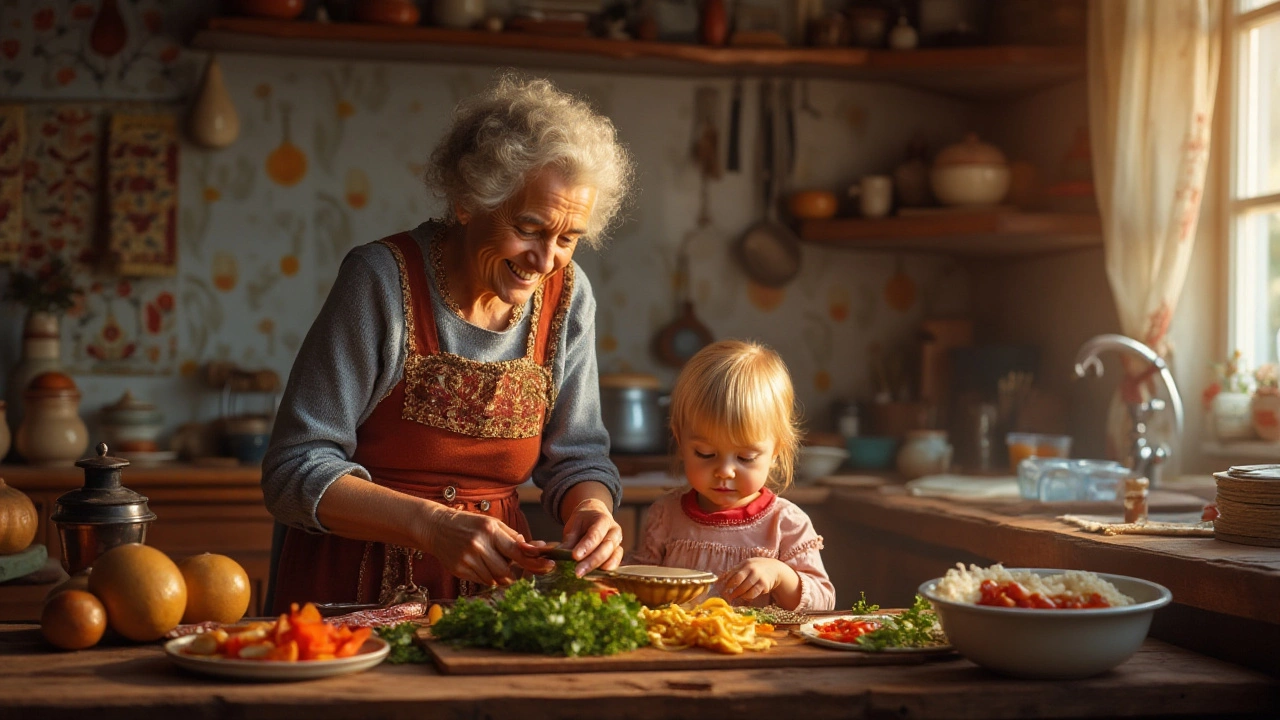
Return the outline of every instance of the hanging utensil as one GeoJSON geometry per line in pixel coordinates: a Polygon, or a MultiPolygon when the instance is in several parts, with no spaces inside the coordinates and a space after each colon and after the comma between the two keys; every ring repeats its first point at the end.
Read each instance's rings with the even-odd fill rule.
{"type": "Polygon", "coordinates": [[[726,164],[726,169],[731,172],[740,172],[740,119],[742,99],[742,79],[735,79],[731,97],[729,134],[726,164]]]}
{"type": "Polygon", "coordinates": [[[677,251],[675,284],[676,305],[679,313],[676,319],[659,330],[653,341],[653,353],[662,364],[679,369],[699,350],[715,340],[710,330],[699,320],[694,311],[690,288],[689,249],[694,239],[711,225],[709,210],[709,180],[720,176],[718,114],[720,94],[713,88],[699,88],[695,94],[694,161],[699,170],[700,183],[699,210],[695,228],[684,236],[677,251]]]}
{"type": "Polygon", "coordinates": [[[774,288],[783,286],[799,274],[801,253],[799,241],[791,230],[776,220],[780,166],[777,149],[778,144],[776,135],[774,86],[770,80],[762,80],[760,90],[760,133],[763,145],[760,155],[763,211],[761,219],[746,230],[736,245],[736,251],[740,261],[749,277],[758,284],[774,288]]]}

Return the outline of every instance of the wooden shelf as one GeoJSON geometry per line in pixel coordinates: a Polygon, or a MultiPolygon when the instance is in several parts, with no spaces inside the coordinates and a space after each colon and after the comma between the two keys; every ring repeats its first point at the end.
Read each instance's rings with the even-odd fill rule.
{"type": "Polygon", "coordinates": [[[1030,213],[1013,211],[935,213],[874,219],[852,218],[801,222],[798,235],[804,241],[848,249],[871,251],[905,251],[988,258],[1040,255],[1102,246],[1099,217],[1087,214],[1030,213]]]}
{"type": "Polygon", "coordinates": [[[612,40],[592,37],[557,37],[515,32],[496,33],[427,27],[405,27],[350,23],[323,23],[218,16],[192,39],[193,48],[212,51],[314,57],[503,66],[644,75],[711,76],[768,75],[890,82],[975,99],[1015,95],[1084,76],[1084,50],[1078,47],[1033,47],[1007,46],[901,51],[873,51],[857,48],[760,48],[714,47],[675,43],[612,40]]]}

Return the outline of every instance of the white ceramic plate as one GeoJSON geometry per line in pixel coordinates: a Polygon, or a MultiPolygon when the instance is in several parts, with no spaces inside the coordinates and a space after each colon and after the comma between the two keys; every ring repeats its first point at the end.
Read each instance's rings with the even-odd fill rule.
{"type": "Polygon", "coordinates": [[[911,647],[887,647],[879,651],[866,648],[856,643],[849,643],[831,640],[821,637],[819,633],[814,626],[829,623],[839,619],[860,620],[892,621],[888,616],[880,615],[840,615],[818,618],[800,625],[797,631],[805,641],[817,645],[834,649],[849,651],[918,654],[936,654],[952,652],[953,648],[949,645],[942,645],[919,648],[911,647]]]}
{"type": "Polygon", "coordinates": [[[227,659],[186,654],[181,651],[198,636],[194,635],[169,640],[163,647],[170,660],[180,667],[204,674],[241,679],[264,681],[290,681],[316,679],[359,672],[376,666],[389,654],[390,646],[386,641],[374,635],[367,639],[356,654],[350,657],[331,660],[298,661],[292,662],[280,661],[227,659]]]}

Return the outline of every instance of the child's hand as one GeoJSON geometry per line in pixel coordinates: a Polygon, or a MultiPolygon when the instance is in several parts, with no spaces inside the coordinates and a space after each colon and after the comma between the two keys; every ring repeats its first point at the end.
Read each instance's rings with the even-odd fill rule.
{"type": "Polygon", "coordinates": [[[725,600],[731,601],[739,599],[749,601],[762,596],[769,596],[776,588],[795,586],[799,581],[794,570],[781,561],[770,558],[752,558],[724,576],[722,596],[725,600]]]}

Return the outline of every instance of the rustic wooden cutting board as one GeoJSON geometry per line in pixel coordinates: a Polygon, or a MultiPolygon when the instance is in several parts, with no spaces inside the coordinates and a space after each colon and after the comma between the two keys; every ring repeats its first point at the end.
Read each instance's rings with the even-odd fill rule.
{"type": "Polygon", "coordinates": [[[512,674],[729,669],[747,669],[777,667],[815,667],[919,664],[923,662],[959,658],[955,653],[878,653],[829,649],[809,644],[789,632],[777,631],[772,636],[779,644],[765,651],[729,655],[698,648],[672,652],[650,647],[610,656],[573,658],[507,652],[489,649],[459,648],[431,638],[428,629],[419,630],[419,640],[431,653],[440,672],[459,675],[489,675],[512,674]]]}

